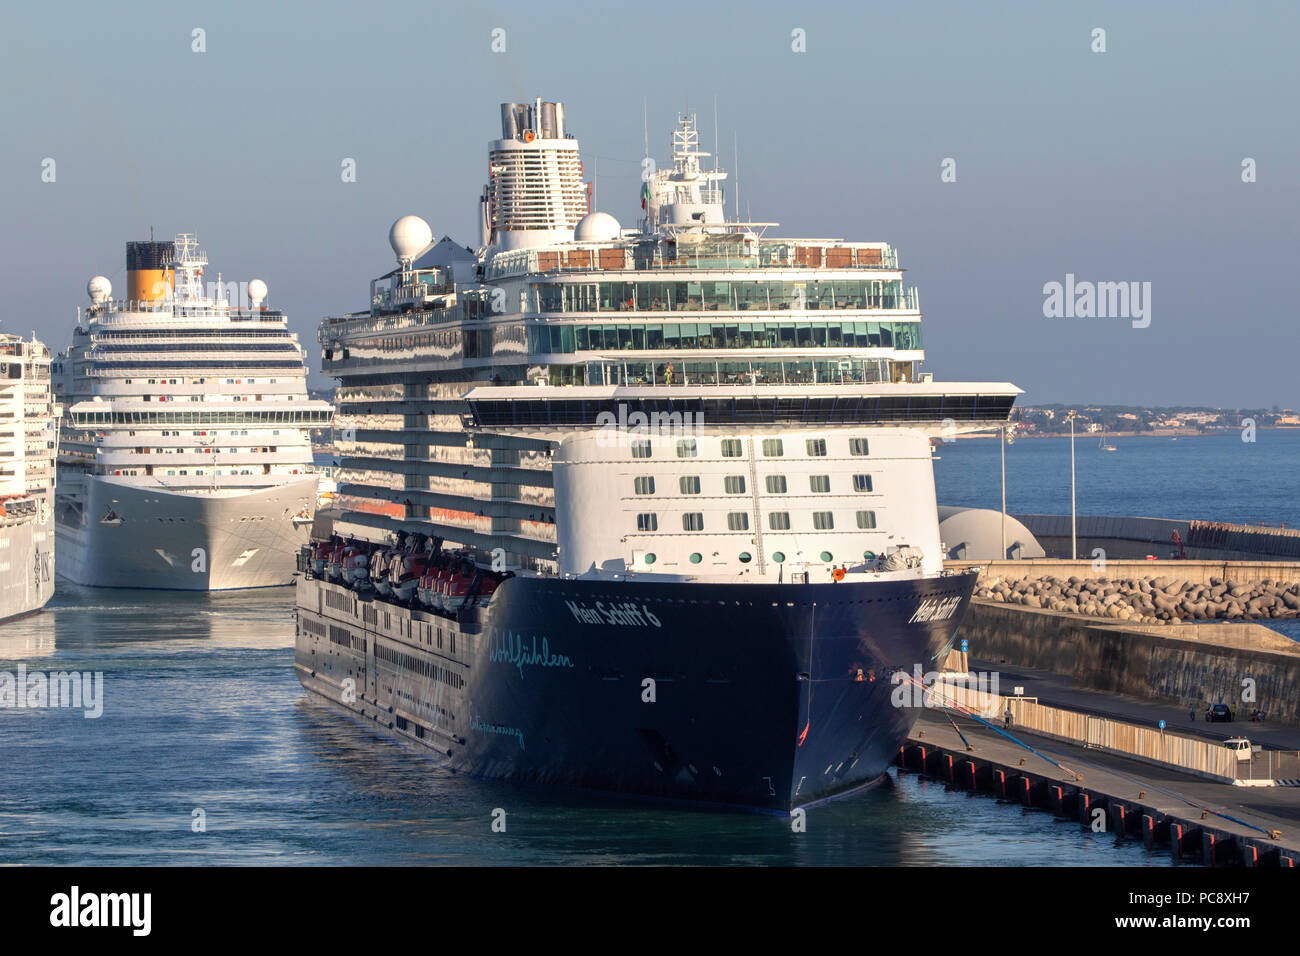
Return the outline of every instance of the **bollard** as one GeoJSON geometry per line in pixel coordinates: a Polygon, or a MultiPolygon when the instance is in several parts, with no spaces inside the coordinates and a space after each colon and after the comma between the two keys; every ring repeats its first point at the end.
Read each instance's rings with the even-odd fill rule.
{"type": "Polygon", "coordinates": [[[1229,834],[1218,834],[1207,831],[1203,833],[1202,842],[1203,861],[1210,866],[1223,866],[1230,865],[1240,862],[1240,851],[1237,839],[1229,834]]]}
{"type": "Polygon", "coordinates": [[[1125,836],[1127,831],[1126,806],[1121,802],[1113,800],[1108,800],[1108,826],[1119,837],[1125,836]]]}

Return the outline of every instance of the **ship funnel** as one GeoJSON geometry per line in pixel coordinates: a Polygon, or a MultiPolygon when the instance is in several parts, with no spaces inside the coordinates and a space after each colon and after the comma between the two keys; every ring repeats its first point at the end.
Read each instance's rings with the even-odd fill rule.
{"type": "Polygon", "coordinates": [[[129,241],[126,246],[127,258],[127,299],[146,303],[160,301],[170,298],[174,276],[171,266],[174,256],[174,243],[169,241],[150,241],[129,241]]]}
{"type": "Polygon", "coordinates": [[[489,144],[490,172],[487,200],[489,244],[502,249],[516,249],[572,241],[575,224],[588,212],[577,141],[567,136],[563,103],[537,99],[533,104],[511,103],[501,104],[502,138],[489,144]]]}

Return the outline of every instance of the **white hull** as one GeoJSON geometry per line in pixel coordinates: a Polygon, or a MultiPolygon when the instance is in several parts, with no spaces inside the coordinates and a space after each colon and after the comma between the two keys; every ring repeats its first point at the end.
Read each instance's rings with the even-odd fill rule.
{"type": "Polygon", "coordinates": [[[292,520],[305,508],[309,513],[315,509],[318,479],[312,475],[271,488],[230,495],[185,494],[130,486],[95,477],[86,478],[83,509],[65,499],[58,510],[58,575],[83,586],[210,591],[292,584],[297,549],[309,539],[310,523],[292,520]],[[110,512],[118,519],[106,522],[103,517],[110,512]]]}
{"type": "Polygon", "coordinates": [[[51,509],[46,507],[46,520],[43,524],[36,515],[8,522],[0,518],[0,622],[39,610],[54,594],[54,552],[55,538],[51,509]]]}

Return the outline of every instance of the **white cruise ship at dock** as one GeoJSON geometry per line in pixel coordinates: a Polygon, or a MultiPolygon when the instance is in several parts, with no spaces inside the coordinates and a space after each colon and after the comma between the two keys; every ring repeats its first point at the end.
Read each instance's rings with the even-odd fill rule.
{"type": "Polygon", "coordinates": [[[965,613],[976,575],[943,570],[930,439],[1005,424],[1020,390],[1008,382],[936,382],[925,372],[918,301],[888,243],[768,236],[769,225],[725,219],[720,168],[705,168],[693,119],[682,116],[672,138],[672,163],[646,180],[638,229],[589,208],[578,150],[561,103],[538,100],[501,105],[501,138],[490,141],[477,249],[439,240],[423,219],[403,215],[389,233],[398,267],[370,282],[368,309],[322,321],[323,372],[339,379],[338,492],[301,557],[295,670],[311,696],[472,775],[785,812],[877,780],[905,740],[918,711],[892,703],[896,680],[944,659],[965,613]]]}
{"type": "Polygon", "coordinates": [[[54,594],[54,535],[53,530],[57,413],[50,387],[50,352],[42,342],[0,333],[0,622],[40,610],[54,594]]]}
{"type": "Polygon", "coordinates": [[[212,590],[291,584],[296,549],[305,541],[316,504],[319,477],[312,465],[310,430],[331,422],[330,403],[307,398],[304,353],[282,312],[265,308],[266,284],[256,278],[247,284],[248,308],[237,308],[219,277],[211,294],[205,293],[203,277],[207,262],[192,235],[179,235],[174,242],[127,243],[128,293],[124,300],[113,300],[110,281],[98,275],[88,283],[91,305],[79,318],[72,346],[55,361],[55,385],[64,405],[56,514],[60,576],[90,586],[212,590]]]}

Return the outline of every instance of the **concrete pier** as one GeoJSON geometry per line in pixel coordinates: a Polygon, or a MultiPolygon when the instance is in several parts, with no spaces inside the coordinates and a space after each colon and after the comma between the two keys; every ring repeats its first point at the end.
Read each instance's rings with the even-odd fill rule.
{"type": "Polygon", "coordinates": [[[953,716],[971,746],[969,751],[942,711],[928,710],[923,712],[910,739],[900,750],[897,762],[901,770],[919,772],[948,784],[1080,821],[1081,825],[1128,839],[1141,839],[1150,848],[1167,847],[1175,859],[1215,866],[1295,866],[1300,864],[1300,799],[1289,788],[1243,788],[1210,781],[1180,772],[1047,739],[1013,727],[1011,732],[1067,769],[1060,768],[969,718],[953,716]],[[1203,806],[1233,819],[1200,810],[1203,806]]]}

